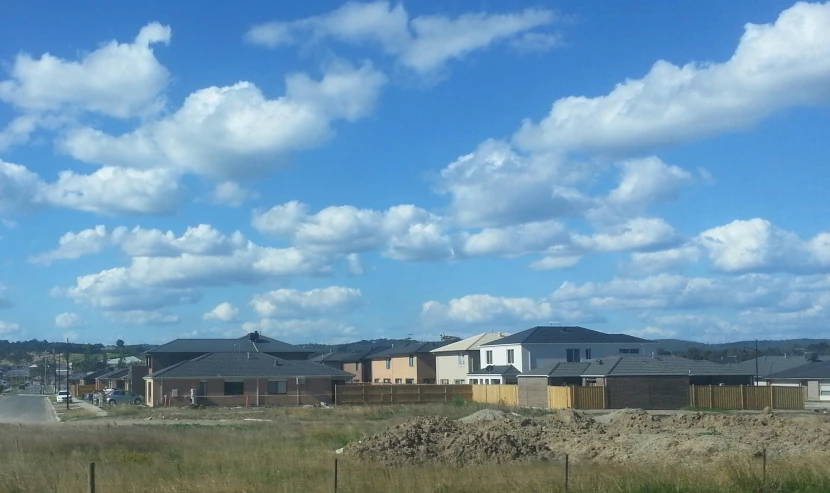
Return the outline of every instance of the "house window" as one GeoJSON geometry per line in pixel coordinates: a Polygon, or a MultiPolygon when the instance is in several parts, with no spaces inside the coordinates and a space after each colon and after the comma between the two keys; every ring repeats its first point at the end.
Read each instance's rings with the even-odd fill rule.
{"type": "Polygon", "coordinates": [[[459,385],[459,384],[463,384],[466,382],[462,379],[455,379],[454,382],[454,384],[459,385]]]}
{"type": "Polygon", "coordinates": [[[384,378],[382,382],[387,384],[392,382],[391,381],[389,378],[384,378]]]}
{"type": "Polygon", "coordinates": [[[585,359],[588,360],[592,359],[592,351],[590,348],[585,350],[585,359]]]}
{"type": "Polygon", "coordinates": [[[415,363],[415,357],[412,355],[410,355],[409,358],[409,365],[410,367],[414,367],[415,363]]]}
{"type": "Polygon", "coordinates": [[[424,384],[435,384],[436,382],[437,381],[433,378],[424,378],[423,381],[424,384]]]}
{"type": "Polygon", "coordinates": [[[244,395],[244,382],[240,381],[224,381],[224,395],[231,396],[244,395]]]}
{"type": "Polygon", "coordinates": [[[374,383],[380,383],[380,379],[379,378],[375,378],[374,381],[374,383]]]}
{"type": "Polygon", "coordinates": [[[395,380],[395,384],[400,384],[402,383],[402,379],[400,378],[396,378],[395,380]]]}
{"type": "Polygon", "coordinates": [[[361,370],[361,364],[362,363],[358,362],[356,364],[356,370],[359,371],[361,370]]]}
{"type": "Polygon", "coordinates": [[[440,382],[440,384],[444,385],[449,384],[449,380],[447,379],[441,379],[440,382]]]}
{"type": "Polygon", "coordinates": [[[639,348],[634,348],[630,349],[619,349],[619,354],[639,354],[640,352],[639,348]]]}
{"type": "Polygon", "coordinates": [[[459,354],[458,357],[458,366],[466,366],[466,361],[465,355],[461,354],[459,354]]]}
{"type": "Polygon", "coordinates": [[[386,369],[390,369],[391,367],[391,358],[387,358],[385,364],[386,369]]]}
{"type": "Polygon", "coordinates": [[[501,380],[499,379],[491,379],[490,382],[492,384],[500,384],[501,382],[501,380]]]}
{"type": "Polygon", "coordinates": [[[488,365],[492,365],[493,363],[493,354],[492,350],[487,350],[485,356],[486,354],[486,364],[488,365]]]}
{"type": "Polygon", "coordinates": [[[567,362],[579,362],[581,361],[580,354],[580,349],[567,349],[566,352],[566,356],[567,362]]]}
{"type": "Polygon", "coordinates": [[[414,379],[409,378],[405,380],[405,383],[408,384],[414,384],[414,379]]]}
{"type": "Polygon", "coordinates": [[[514,350],[512,349],[508,349],[507,352],[507,363],[509,364],[513,364],[514,362],[514,350]]]}
{"type": "Polygon", "coordinates": [[[198,393],[198,397],[206,397],[207,395],[207,382],[205,381],[201,381],[199,382],[198,393]]]}
{"type": "Polygon", "coordinates": [[[470,379],[470,383],[474,385],[480,384],[479,383],[479,379],[470,379]]]}
{"type": "Polygon", "coordinates": [[[287,381],[273,381],[269,380],[267,385],[268,389],[267,390],[268,394],[287,394],[287,381]]]}

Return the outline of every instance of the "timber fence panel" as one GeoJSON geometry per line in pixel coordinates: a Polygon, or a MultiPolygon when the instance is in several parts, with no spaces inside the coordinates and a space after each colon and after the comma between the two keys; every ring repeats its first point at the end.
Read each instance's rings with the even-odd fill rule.
{"type": "Polygon", "coordinates": [[[803,390],[799,387],[757,386],[690,386],[690,403],[693,408],[761,410],[768,407],[772,409],[804,409],[803,390]]]}
{"type": "Polygon", "coordinates": [[[347,384],[336,386],[336,403],[345,405],[352,404],[405,404],[449,402],[458,399],[473,400],[471,385],[445,385],[423,384],[347,384]]]}
{"type": "Polygon", "coordinates": [[[548,408],[553,409],[566,409],[572,407],[571,395],[572,395],[570,387],[560,386],[548,386],[548,408]]]}
{"type": "Polygon", "coordinates": [[[571,387],[573,398],[572,407],[575,409],[606,409],[606,398],[605,394],[606,390],[604,386],[586,386],[584,387],[571,387]]]}
{"type": "Polygon", "coordinates": [[[472,400],[478,403],[495,404],[509,406],[518,406],[518,385],[500,384],[494,384],[492,385],[472,385],[472,400]]]}

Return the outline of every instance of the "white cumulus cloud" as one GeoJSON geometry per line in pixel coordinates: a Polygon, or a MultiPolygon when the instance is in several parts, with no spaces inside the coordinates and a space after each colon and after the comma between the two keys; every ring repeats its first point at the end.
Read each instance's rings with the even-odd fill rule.
{"type": "Polygon", "coordinates": [[[350,313],[359,307],[362,302],[362,294],[360,289],[337,286],[313,289],[308,291],[302,291],[294,289],[280,289],[255,295],[250,304],[257,313],[264,317],[279,318],[307,318],[313,316],[350,313]]]}
{"type": "Polygon", "coordinates": [[[57,315],[54,321],[54,325],[59,328],[72,328],[84,326],[85,324],[80,315],[76,313],[69,312],[65,312],[57,315]]]}
{"type": "Polygon", "coordinates": [[[326,67],[323,77],[318,81],[301,72],[286,77],[286,94],[276,99],[268,99],[258,87],[249,82],[239,82],[230,86],[201,89],[189,95],[178,110],[157,120],[148,122],[131,132],[115,136],[88,127],[71,130],[61,142],[61,148],[73,157],[86,162],[137,168],[162,167],[179,171],[222,177],[237,177],[258,174],[280,164],[280,158],[289,152],[314,147],[332,135],[332,123],[337,120],[356,121],[372,111],[381,88],[386,82],[385,76],[367,63],[358,68],[339,61],[326,67]]]}
{"type": "Polygon", "coordinates": [[[223,302],[214,307],[213,309],[205,313],[202,317],[206,320],[216,320],[224,322],[232,322],[236,320],[239,312],[238,309],[228,302],[223,302]]]}
{"type": "Polygon", "coordinates": [[[255,322],[247,322],[242,325],[242,329],[246,332],[258,331],[264,335],[288,342],[299,343],[313,342],[317,343],[340,344],[352,342],[361,334],[354,326],[340,321],[325,318],[317,319],[274,319],[266,318],[255,322]]]}
{"type": "Polygon", "coordinates": [[[827,102],[830,96],[830,3],[799,2],[782,12],[776,21],[770,24],[748,24],[731,58],[723,63],[693,63],[677,66],[663,60],[656,62],[644,78],[627,80],[617,85],[609,94],[597,97],[573,96],[560,99],[554,103],[548,116],[536,123],[527,120],[513,138],[522,149],[535,151],[568,150],[604,153],[631,153],[652,147],[685,142],[718,133],[746,127],[783,108],[827,102]]]}
{"type": "Polygon", "coordinates": [[[20,331],[20,325],[16,323],[7,322],[0,320],[0,334],[6,335],[20,331]]]}
{"type": "Polygon", "coordinates": [[[441,69],[451,60],[463,58],[476,51],[487,48],[501,41],[510,40],[519,47],[526,49],[550,49],[556,45],[557,35],[550,33],[529,32],[535,29],[552,24],[557,18],[551,10],[531,9],[508,13],[465,13],[455,17],[436,15],[410,16],[402,4],[393,5],[385,1],[366,3],[350,2],[328,13],[289,22],[271,22],[253,26],[245,35],[247,42],[271,48],[301,43],[318,42],[327,38],[350,44],[376,44],[387,54],[395,57],[400,64],[421,74],[428,74],[441,69]]]}

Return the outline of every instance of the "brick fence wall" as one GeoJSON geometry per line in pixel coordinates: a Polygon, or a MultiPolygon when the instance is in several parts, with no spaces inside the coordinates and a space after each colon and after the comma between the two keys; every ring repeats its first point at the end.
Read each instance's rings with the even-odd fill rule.
{"type": "Polygon", "coordinates": [[[689,382],[688,377],[618,377],[605,379],[608,390],[608,408],[675,409],[679,409],[689,405],[689,382]]]}

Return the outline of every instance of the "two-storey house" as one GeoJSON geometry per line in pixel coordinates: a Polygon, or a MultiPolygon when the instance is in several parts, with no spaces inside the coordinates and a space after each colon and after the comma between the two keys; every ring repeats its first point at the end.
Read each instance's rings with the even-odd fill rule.
{"type": "Polygon", "coordinates": [[[436,384],[436,357],[431,351],[443,345],[442,343],[430,342],[419,342],[413,341],[406,344],[394,346],[371,355],[371,377],[373,383],[416,384],[436,384]]]}
{"type": "Polygon", "coordinates": [[[631,355],[650,356],[656,349],[656,344],[652,341],[624,334],[609,334],[581,327],[547,326],[537,326],[491,342],[485,343],[480,346],[481,367],[511,365],[523,373],[528,371],[562,362],[578,362],[612,356],[627,356],[631,355]]]}
{"type": "Polygon", "coordinates": [[[481,370],[480,346],[486,343],[492,342],[510,335],[505,332],[484,332],[459,341],[448,344],[431,351],[435,356],[436,364],[436,376],[438,384],[469,384],[468,374],[481,370]]]}

